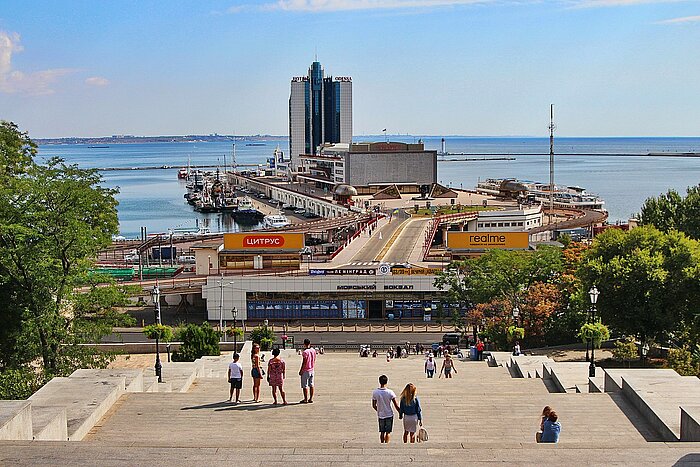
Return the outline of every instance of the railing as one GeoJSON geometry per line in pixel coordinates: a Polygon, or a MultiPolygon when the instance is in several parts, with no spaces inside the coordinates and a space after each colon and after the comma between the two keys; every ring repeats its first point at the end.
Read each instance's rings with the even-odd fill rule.
{"type": "Polygon", "coordinates": [[[423,246],[422,254],[423,260],[427,260],[428,255],[436,233],[441,224],[453,221],[462,221],[471,220],[478,217],[478,213],[472,212],[467,212],[463,213],[455,213],[434,217],[430,222],[426,235],[423,246]]]}
{"type": "Polygon", "coordinates": [[[330,323],[332,322],[318,323],[313,322],[309,324],[303,323],[288,324],[284,323],[268,323],[268,327],[275,332],[289,333],[292,332],[390,332],[394,333],[399,332],[404,332],[408,333],[417,332],[455,332],[455,327],[450,324],[445,324],[418,322],[402,323],[354,323],[350,324],[342,323],[330,323]]]}

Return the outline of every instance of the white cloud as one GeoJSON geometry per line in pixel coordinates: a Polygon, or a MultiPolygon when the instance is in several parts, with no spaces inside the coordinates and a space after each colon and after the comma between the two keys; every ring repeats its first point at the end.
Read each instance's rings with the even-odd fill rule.
{"type": "Polygon", "coordinates": [[[49,69],[35,72],[26,73],[18,70],[14,70],[12,66],[12,55],[16,52],[20,52],[24,49],[20,44],[20,36],[16,33],[8,33],[0,30],[0,92],[11,94],[17,93],[31,95],[49,95],[55,92],[50,86],[61,77],[75,72],[77,70],[66,68],[49,69]]]}
{"type": "Polygon", "coordinates": [[[611,7],[628,6],[648,4],[673,3],[684,1],[685,0],[575,0],[571,2],[574,8],[588,8],[611,7]]]}
{"type": "Polygon", "coordinates": [[[265,4],[262,8],[267,9],[291,11],[321,12],[359,10],[388,9],[417,8],[440,7],[459,5],[464,5],[488,3],[494,3],[494,0],[277,0],[276,2],[265,4]]]}
{"type": "Polygon", "coordinates": [[[700,15],[696,16],[691,16],[675,18],[661,21],[656,24],[669,24],[676,25],[692,23],[700,22],[700,15]]]}
{"type": "Polygon", "coordinates": [[[101,87],[102,87],[106,86],[110,84],[110,82],[107,78],[101,77],[95,76],[97,77],[89,77],[85,80],[85,84],[92,86],[101,87]]]}

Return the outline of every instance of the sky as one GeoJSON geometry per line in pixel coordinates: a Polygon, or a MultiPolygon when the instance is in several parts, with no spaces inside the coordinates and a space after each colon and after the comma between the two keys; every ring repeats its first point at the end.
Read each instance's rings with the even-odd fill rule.
{"type": "Polygon", "coordinates": [[[118,1],[96,0],[0,0],[0,119],[11,120],[36,138],[78,136],[192,134],[287,134],[290,79],[304,74],[316,56],[328,74],[353,77],[354,134],[403,134],[422,135],[547,136],[550,103],[554,104],[558,136],[697,136],[700,132],[700,0],[264,0],[118,1]]]}

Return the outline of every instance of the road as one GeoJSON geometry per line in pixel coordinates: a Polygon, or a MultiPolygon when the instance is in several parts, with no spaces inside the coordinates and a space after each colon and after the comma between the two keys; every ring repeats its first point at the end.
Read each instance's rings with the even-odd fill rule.
{"type": "MultiPolygon", "coordinates": [[[[290,332],[289,335],[294,337],[295,343],[300,343],[307,338],[315,345],[342,344],[347,344],[394,345],[408,341],[414,343],[420,342],[424,344],[428,344],[442,341],[443,332],[333,332],[290,332]]],[[[101,341],[104,343],[144,343],[153,341],[146,338],[141,331],[136,331],[123,332],[119,335],[111,335],[106,337],[101,341]]],[[[277,332],[278,337],[282,336],[283,332],[277,332]]]]}
{"type": "Polygon", "coordinates": [[[358,253],[352,258],[352,262],[370,261],[374,261],[399,226],[410,217],[402,211],[398,215],[394,215],[390,223],[386,225],[379,231],[375,231],[372,236],[358,253]],[[381,231],[381,240],[379,234],[381,231]]]}
{"type": "Polygon", "coordinates": [[[411,254],[416,244],[423,241],[422,236],[426,226],[430,219],[416,219],[407,221],[408,223],[403,229],[383,259],[386,262],[408,262],[411,254]]]}

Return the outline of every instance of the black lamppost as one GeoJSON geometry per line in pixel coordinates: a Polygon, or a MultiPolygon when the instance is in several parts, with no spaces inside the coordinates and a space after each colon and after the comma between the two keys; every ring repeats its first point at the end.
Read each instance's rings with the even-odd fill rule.
{"type": "MultiPolygon", "coordinates": [[[[592,323],[595,323],[595,319],[596,307],[597,300],[600,293],[594,284],[589,291],[589,296],[592,306],[592,323]]],[[[594,348],[594,344],[591,340],[591,352],[589,370],[589,377],[595,377],[595,363],[594,348]]]]}
{"type": "Polygon", "coordinates": [[[237,353],[237,332],[236,325],[237,313],[237,309],[235,306],[232,310],[233,323],[234,339],[234,353],[237,353]]]}
{"type": "MultiPolygon", "coordinates": [[[[157,325],[161,325],[160,300],[160,293],[158,285],[155,285],[151,292],[151,296],[154,304],[155,320],[157,325]]],[[[158,378],[158,382],[162,384],[162,365],[160,360],[159,351],[159,331],[156,334],[156,355],[155,370],[155,374],[158,378]]]]}

